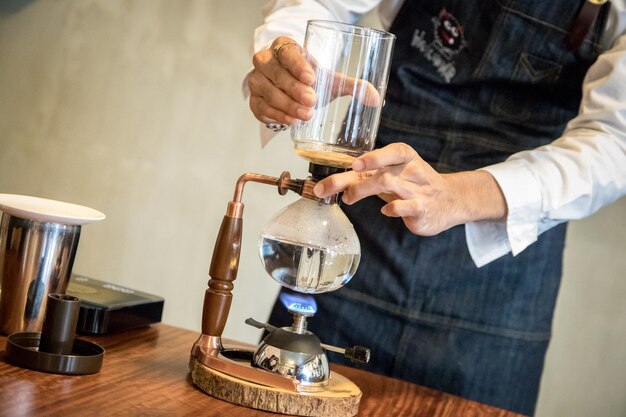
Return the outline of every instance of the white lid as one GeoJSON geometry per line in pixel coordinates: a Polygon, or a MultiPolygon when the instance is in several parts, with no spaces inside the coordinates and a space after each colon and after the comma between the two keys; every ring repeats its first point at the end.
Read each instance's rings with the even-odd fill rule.
{"type": "Polygon", "coordinates": [[[6,194],[0,194],[0,211],[17,217],[36,221],[58,223],[70,225],[79,225],[96,222],[105,219],[105,215],[99,211],[86,207],[70,203],[29,196],[6,194]]]}

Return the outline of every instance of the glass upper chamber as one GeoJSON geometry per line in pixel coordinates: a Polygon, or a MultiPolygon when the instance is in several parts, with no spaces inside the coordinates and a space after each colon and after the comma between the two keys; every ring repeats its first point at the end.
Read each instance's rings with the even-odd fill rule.
{"type": "Polygon", "coordinates": [[[354,275],[360,260],[360,243],[351,223],[336,203],[326,204],[303,198],[280,210],[264,227],[261,233],[259,245],[261,258],[266,271],[279,283],[288,288],[304,293],[321,293],[335,290],[346,284],[354,275]]]}

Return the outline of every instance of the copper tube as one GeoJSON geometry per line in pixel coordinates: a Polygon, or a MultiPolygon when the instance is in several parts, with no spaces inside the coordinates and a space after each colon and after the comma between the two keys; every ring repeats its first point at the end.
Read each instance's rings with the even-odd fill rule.
{"type": "Polygon", "coordinates": [[[242,219],[243,215],[244,204],[240,202],[230,201],[227,206],[226,214],[224,214],[228,217],[236,219],[242,219]]]}
{"type": "Polygon", "coordinates": [[[328,198],[317,198],[313,192],[313,188],[317,181],[310,177],[304,180],[298,179],[292,179],[289,171],[283,171],[279,177],[273,177],[261,174],[251,173],[246,173],[240,176],[237,182],[234,194],[233,199],[229,204],[227,211],[228,217],[241,217],[243,213],[243,205],[241,201],[243,195],[244,185],[248,182],[254,182],[277,186],[280,195],[285,195],[287,191],[292,191],[305,198],[317,201],[321,203],[330,204],[336,201],[336,199],[328,198]]]}
{"type": "Polygon", "coordinates": [[[266,184],[271,185],[278,185],[279,181],[279,178],[269,176],[261,174],[251,173],[246,173],[241,175],[237,181],[235,190],[233,198],[233,202],[240,203],[242,199],[243,192],[244,186],[247,182],[254,182],[266,184]]]}
{"type": "MultiPolygon", "coordinates": [[[[279,193],[284,194],[279,184],[280,182],[280,178],[254,173],[245,173],[239,177],[236,183],[233,200],[229,202],[227,207],[226,216],[234,218],[242,218],[244,206],[242,202],[244,187],[247,182],[254,182],[272,185],[277,185],[279,188],[279,193]]],[[[287,171],[287,176],[290,176],[287,171]]]]}

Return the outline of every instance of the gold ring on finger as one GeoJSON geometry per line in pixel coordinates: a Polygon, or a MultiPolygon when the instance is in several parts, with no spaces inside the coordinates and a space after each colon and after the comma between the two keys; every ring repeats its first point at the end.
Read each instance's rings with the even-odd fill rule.
{"type": "Polygon", "coordinates": [[[283,47],[290,45],[299,45],[294,41],[287,41],[273,47],[272,49],[272,53],[275,59],[282,65],[280,58],[280,52],[283,47]]]}

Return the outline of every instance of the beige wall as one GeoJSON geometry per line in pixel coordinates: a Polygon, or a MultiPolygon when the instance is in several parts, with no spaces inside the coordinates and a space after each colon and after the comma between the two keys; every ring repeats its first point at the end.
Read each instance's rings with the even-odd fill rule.
{"type": "MultiPolygon", "coordinates": [[[[107,221],[84,227],[74,271],[166,297],[164,322],[198,331],[212,247],[227,201],[231,198],[236,177],[250,170],[277,176],[284,169],[299,177],[306,175],[306,164],[293,155],[288,137],[282,136],[262,151],[258,143],[257,126],[240,94],[240,82],[250,65],[249,42],[253,29],[260,21],[261,0],[97,0],[13,1],[0,2],[0,192],[41,196],[90,206],[107,213],[107,221]]],[[[555,337],[549,351],[538,416],[625,416],[626,375],[626,279],[625,200],[620,201],[597,215],[570,227],[564,280],[555,323],[555,337]]],[[[257,256],[257,236],[264,222],[294,197],[280,197],[268,186],[252,184],[245,188],[246,211],[242,262],[226,336],[254,342],[259,334],[242,323],[247,316],[265,320],[278,286],[265,275],[257,256]]]]}
{"type": "MultiPolygon", "coordinates": [[[[38,1],[33,2],[16,12],[4,12],[0,17],[0,189],[5,193],[29,194],[83,204],[101,210],[109,217],[103,223],[84,226],[74,271],[129,286],[166,297],[164,321],[191,329],[199,329],[201,307],[213,243],[238,176],[249,170],[275,175],[286,169],[301,176],[306,174],[306,166],[293,153],[287,136],[260,150],[258,128],[240,92],[241,82],[251,63],[248,45],[252,30],[259,22],[261,1],[109,1],[38,1]]],[[[243,260],[235,293],[233,313],[226,334],[242,338],[257,338],[257,331],[241,324],[248,315],[264,319],[278,286],[264,274],[258,259],[256,241],[261,224],[288,201],[268,186],[246,186],[245,242],[242,252],[243,260]]]]}

